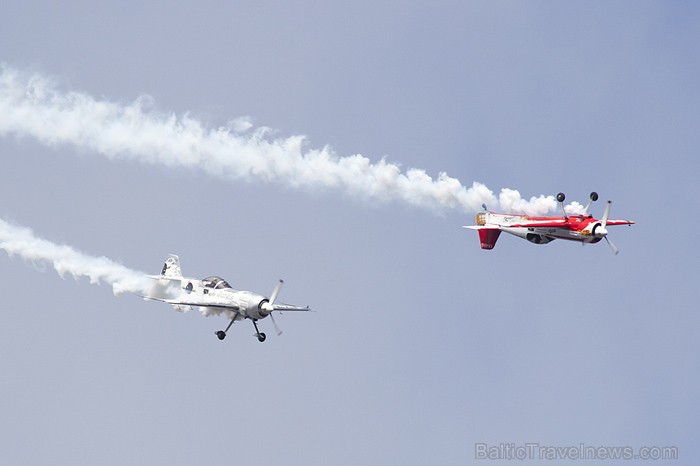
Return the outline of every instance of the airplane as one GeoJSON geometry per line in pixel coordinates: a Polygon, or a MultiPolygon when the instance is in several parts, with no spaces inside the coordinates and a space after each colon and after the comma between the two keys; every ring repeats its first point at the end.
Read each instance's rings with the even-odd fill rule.
{"type": "Polygon", "coordinates": [[[596,192],[590,192],[590,199],[582,214],[569,215],[565,212],[563,203],[565,199],[564,193],[558,193],[556,198],[562,208],[563,216],[537,217],[513,214],[503,214],[486,211],[486,206],[482,205],[485,211],[476,213],[476,226],[463,226],[467,229],[478,230],[481,248],[487,250],[493,249],[499,236],[502,231],[525,239],[535,244],[546,244],[556,239],[560,239],[588,243],[597,243],[604,238],[616,256],[620,252],[608,237],[607,226],[618,225],[633,225],[635,221],[625,220],[613,220],[609,219],[611,203],[608,199],[603,215],[601,219],[595,219],[592,215],[588,214],[588,210],[593,202],[597,201],[599,196],[596,192]]]}
{"type": "Polygon", "coordinates": [[[158,280],[164,290],[173,284],[179,286],[179,295],[173,299],[153,296],[144,296],[144,299],[159,301],[174,305],[178,310],[185,310],[195,307],[201,308],[205,315],[214,314],[225,314],[231,319],[225,330],[221,330],[214,332],[219,340],[224,340],[228,331],[234,322],[238,320],[251,319],[255,328],[255,335],[260,343],[266,340],[266,334],[259,331],[257,321],[269,316],[278,335],[282,333],[275,321],[272,313],[286,311],[310,311],[309,307],[299,307],[275,302],[284,282],[280,279],[269,298],[253,292],[234,290],[223,278],[216,276],[212,276],[202,279],[184,278],[181,272],[179,256],[172,254],[166,259],[160,275],[147,276],[152,279],[158,280]]]}

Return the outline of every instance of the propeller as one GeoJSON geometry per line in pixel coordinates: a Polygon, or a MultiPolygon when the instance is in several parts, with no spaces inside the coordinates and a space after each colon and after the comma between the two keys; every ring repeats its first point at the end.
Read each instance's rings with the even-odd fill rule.
{"type": "Polygon", "coordinates": [[[602,227],[605,228],[608,220],[611,207],[611,202],[612,201],[608,200],[605,208],[603,216],[601,220],[602,224],[602,227]]]}
{"type": "Polygon", "coordinates": [[[611,205],[611,201],[608,201],[606,205],[605,210],[600,222],[594,226],[593,233],[597,236],[602,238],[606,236],[608,232],[606,228],[607,223],[609,215],[611,205]]]}
{"type": "Polygon", "coordinates": [[[283,279],[280,279],[274,289],[268,302],[263,303],[262,307],[265,311],[269,312],[270,317],[276,332],[278,336],[282,334],[282,332],[278,326],[274,318],[273,314],[274,308],[274,304],[281,289],[284,283],[283,279]]]}
{"type": "Polygon", "coordinates": [[[614,244],[607,236],[608,232],[606,228],[607,222],[609,217],[611,206],[611,202],[612,201],[608,200],[602,217],[600,226],[595,229],[595,235],[604,238],[608,244],[615,255],[619,254],[619,250],[614,244]]]}
{"type": "Polygon", "coordinates": [[[605,239],[613,252],[616,256],[619,252],[619,250],[618,249],[606,235],[605,238],[605,239]]]}
{"type": "Polygon", "coordinates": [[[273,326],[278,336],[282,334],[283,333],[281,329],[278,326],[276,322],[272,313],[271,312],[270,316],[273,326]]]}
{"type": "Polygon", "coordinates": [[[276,300],[277,297],[284,283],[285,282],[281,279],[280,278],[276,286],[271,295],[269,303],[272,306],[276,300]]]}

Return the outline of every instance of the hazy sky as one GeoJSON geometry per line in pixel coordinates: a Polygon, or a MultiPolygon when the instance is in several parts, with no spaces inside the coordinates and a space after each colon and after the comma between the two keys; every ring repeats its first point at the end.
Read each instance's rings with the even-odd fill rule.
{"type": "Polygon", "coordinates": [[[654,464],[697,464],[700,409],[697,331],[700,319],[693,297],[698,278],[692,212],[699,206],[700,8],[691,2],[320,2],[108,2],[8,2],[0,6],[0,62],[6,71],[41,80],[57,95],[128,108],[138,101],[145,115],[178,123],[138,156],[123,147],[142,146],[149,121],[135,119],[132,126],[95,142],[104,129],[95,116],[49,120],[34,112],[0,114],[0,218],[90,256],[106,257],[136,271],[158,274],[168,253],[179,254],[185,276],[221,275],[237,288],[270,293],[279,277],[286,282],[279,299],[319,311],[277,317],[284,334],[276,338],[268,318],[259,323],[269,339],[258,344],[251,322],[236,322],[223,343],[213,335],[228,322],[126,295],[115,297],[110,285],[58,276],[48,264],[0,254],[0,372],[0,463],[29,465],[222,464],[273,465],[513,464],[509,461],[475,461],[475,443],[556,446],[677,446],[679,460],[654,464]],[[560,241],[541,247],[504,234],[493,251],[480,251],[476,233],[460,227],[474,222],[471,203],[440,206],[373,187],[346,189],[362,176],[350,177],[339,184],[315,182],[288,167],[288,152],[278,153],[250,176],[231,176],[244,153],[255,165],[261,153],[246,146],[228,155],[230,144],[208,145],[216,159],[187,142],[186,122],[196,122],[204,133],[251,123],[243,139],[265,127],[263,144],[299,143],[299,154],[330,153],[333,160],[361,155],[370,166],[397,165],[401,177],[418,168],[435,181],[443,172],[467,189],[478,181],[498,196],[503,188],[516,189],[525,199],[565,191],[568,200],[585,203],[592,189],[602,196],[591,212],[601,215],[605,199],[613,200],[611,217],[636,220],[636,226],[610,228],[610,237],[622,252],[615,257],[604,243],[585,247],[560,241]],[[164,163],[194,156],[194,164],[164,163]]]}

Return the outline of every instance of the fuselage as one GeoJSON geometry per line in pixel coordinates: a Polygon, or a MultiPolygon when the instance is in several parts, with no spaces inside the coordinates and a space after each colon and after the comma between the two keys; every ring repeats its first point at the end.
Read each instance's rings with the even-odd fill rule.
{"type": "Polygon", "coordinates": [[[565,217],[560,216],[540,217],[486,212],[477,214],[477,224],[481,224],[478,217],[483,216],[483,225],[487,227],[492,226],[498,228],[502,231],[525,239],[536,244],[545,244],[555,239],[592,243],[596,243],[601,240],[602,236],[596,234],[602,225],[600,220],[596,219],[591,215],[572,215],[565,217]]]}
{"type": "Polygon", "coordinates": [[[556,239],[589,243],[597,243],[607,236],[607,226],[614,225],[632,225],[634,221],[622,220],[611,220],[606,218],[609,211],[609,206],[604,216],[604,221],[587,214],[582,215],[554,216],[540,217],[515,214],[505,214],[490,212],[481,212],[476,215],[476,225],[465,227],[479,231],[481,249],[493,249],[501,232],[505,232],[525,239],[534,244],[546,244],[556,239]]]}
{"type": "Polygon", "coordinates": [[[205,315],[214,314],[224,314],[228,317],[235,320],[242,320],[246,318],[261,319],[265,318],[269,313],[262,310],[262,303],[268,302],[268,297],[249,291],[233,289],[227,282],[219,277],[213,276],[202,280],[184,277],[181,281],[181,298],[192,305],[202,308],[205,315]]]}

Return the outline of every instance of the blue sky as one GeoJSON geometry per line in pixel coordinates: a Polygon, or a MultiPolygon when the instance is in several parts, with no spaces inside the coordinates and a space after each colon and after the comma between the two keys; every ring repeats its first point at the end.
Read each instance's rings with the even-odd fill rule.
{"type": "Polygon", "coordinates": [[[565,191],[569,200],[585,202],[591,189],[613,202],[612,217],[635,219],[636,226],[611,228],[610,236],[622,252],[615,257],[604,244],[583,247],[559,241],[539,247],[505,235],[493,251],[480,251],[476,234],[460,227],[473,222],[473,211],[423,209],[395,200],[362,199],[341,190],[258,179],[220,179],[198,170],[107,159],[88,147],[48,145],[30,136],[0,135],[0,217],[91,255],[108,257],[136,270],[157,273],[168,253],[179,253],[185,276],[221,275],[236,287],[268,293],[284,277],[283,301],[318,309],[312,314],[279,316],[284,335],[275,338],[268,320],[260,322],[271,338],[259,345],[248,322],[236,323],[223,343],[212,334],[227,324],[220,318],[173,312],[168,306],[112,294],[110,286],[59,278],[48,266],[0,256],[3,304],[0,316],[0,408],[3,464],[186,464],[220,461],[251,464],[471,464],[476,443],[538,443],[543,445],[678,446],[681,464],[697,463],[698,316],[693,296],[697,273],[692,214],[698,204],[698,7],[688,2],[628,2],[581,4],[550,2],[289,2],[107,3],[75,2],[68,4],[10,2],[0,7],[0,61],[19,71],[53,77],[58,88],[125,105],[147,94],[156,112],[188,115],[213,128],[243,116],[280,138],[304,134],[309,150],[330,146],[338,156],[361,155],[424,170],[433,178],[443,171],[466,186],[481,181],[497,194],[503,188],[517,189],[526,198],[565,191]]]}

